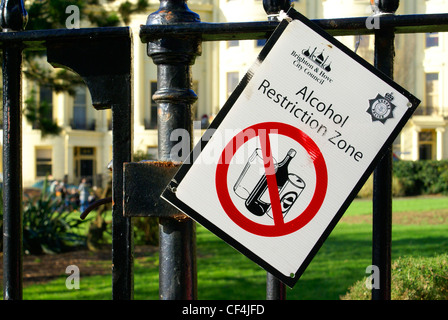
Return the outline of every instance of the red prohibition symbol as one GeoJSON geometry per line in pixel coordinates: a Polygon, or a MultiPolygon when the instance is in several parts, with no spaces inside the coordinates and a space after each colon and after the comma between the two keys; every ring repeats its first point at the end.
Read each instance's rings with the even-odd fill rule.
{"type": "Polygon", "coordinates": [[[324,200],[326,193],[328,181],[327,167],[323,156],[320,150],[316,144],[311,138],[298,128],[283,123],[273,122],[264,122],[249,127],[243,130],[230,140],[224,149],[221,155],[217,166],[215,183],[218,197],[222,207],[231,220],[244,230],[253,234],[266,237],[275,237],[284,236],[297,231],[310,222],[318,212],[324,200]],[[283,135],[288,137],[299,143],[307,152],[313,163],[316,176],[316,185],[312,199],[306,208],[299,216],[288,222],[284,222],[280,201],[279,191],[277,185],[270,144],[269,133],[283,135]],[[241,146],[249,140],[257,137],[260,139],[265,169],[269,195],[271,202],[274,224],[270,225],[260,224],[248,218],[237,209],[230,196],[227,179],[230,161],[241,146]]]}

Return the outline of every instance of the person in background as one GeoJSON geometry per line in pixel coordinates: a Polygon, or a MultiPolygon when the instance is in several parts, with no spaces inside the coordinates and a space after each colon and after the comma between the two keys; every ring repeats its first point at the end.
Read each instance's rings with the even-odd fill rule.
{"type": "Polygon", "coordinates": [[[57,188],[59,184],[60,183],[56,180],[55,180],[50,184],[50,188],[49,190],[50,194],[52,194],[56,193],[57,188]]]}
{"type": "Polygon", "coordinates": [[[89,187],[87,183],[85,178],[82,178],[81,182],[78,188],[80,204],[80,212],[84,212],[87,208],[89,204],[88,197],[89,199],[90,192],[89,187]]]}

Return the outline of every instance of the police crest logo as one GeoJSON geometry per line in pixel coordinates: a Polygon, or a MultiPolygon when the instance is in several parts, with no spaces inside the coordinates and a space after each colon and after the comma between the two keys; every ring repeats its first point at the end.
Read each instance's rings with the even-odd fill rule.
{"type": "Polygon", "coordinates": [[[394,98],[391,93],[387,93],[384,98],[382,95],[378,94],[376,98],[369,100],[369,107],[367,111],[371,116],[373,121],[379,121],[384,124],[388,119],[393,118],[393,112],[396,106],[391,102],[394,98]]]}

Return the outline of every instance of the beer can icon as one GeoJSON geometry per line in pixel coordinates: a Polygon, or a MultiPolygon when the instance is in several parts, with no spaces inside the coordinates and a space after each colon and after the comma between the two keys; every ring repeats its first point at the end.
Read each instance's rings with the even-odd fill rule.
{"type": "MultiPolygon", "coordinates": [[[[287,216],[286,215],[297,200],[301,193],[302,193],[306,186],[305,182],[297,175],[293,173],[289,173],[287,182],[279,192],[280,201],[283,217],[287,216]]],[[[267,211],[268,216],[272,218],[272,210],[271,208],[267,211]]]]}

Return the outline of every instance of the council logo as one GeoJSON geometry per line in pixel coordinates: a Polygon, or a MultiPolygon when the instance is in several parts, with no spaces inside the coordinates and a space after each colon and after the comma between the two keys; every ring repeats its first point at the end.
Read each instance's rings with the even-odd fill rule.
{"type": "Polygon", "coordinates": [[[324,57],[324,49],[320,52],[317,51],[317,47],[315,47],[311,52],[310,48],[302,50],[302,54],[304,55],[310,60],[326,71],[329,72],[331,71],[331,62],[328,61],[329,57],[329,56],[324,57]]]}
{"type": "Polygon", "coordinates": [[[392,93],[387,93],[384,97],[378,93],[377,98],[369,100],[369,107],[366,112],[371,115],[372,121],[379,121],[384,124],[388,119],[393,118],[393,112],[396,106],[392,102],[394,98],[392,93]]]}

